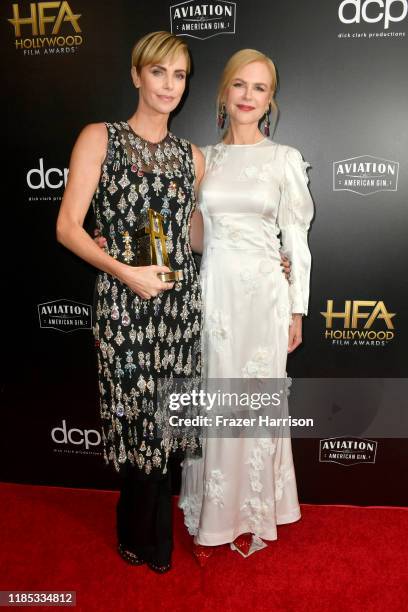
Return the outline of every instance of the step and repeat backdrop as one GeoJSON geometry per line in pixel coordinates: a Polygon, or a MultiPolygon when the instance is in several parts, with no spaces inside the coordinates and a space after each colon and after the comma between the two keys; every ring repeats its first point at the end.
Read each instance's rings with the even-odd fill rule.
{"type": "MultiPolygon", "coordinates": [[[[138,101],[130,79],[130,51],[135,41],[149,31],[167,30],[187,39],[195,66],[183,106],[172,120],[171,131],[200,145],[218,142],[215,107],[216,87],[226,59],[245,46],[262,50],[275,61],[279,74],[278,104],[281,113],[272,139],[298,148],[311,166],[309,176],[316,212],[309,239],[313,259],[310,310],[304,322],[304,344],[288,360],[288,374],[295,379],[364,381],[370,393],[349,404],[335,384],[318,406],[332,426],[330,435],[292,439],[301,502],[407,505],[408,498],[403,484],[408,466],[408,416],[403,405],[407,339],[407,277],[406,272],[408,212],[407,103],[408,0],[241,0],[237,1],[91,0],[36,2],[1,2],[3,85],[3,143],[2,212],[3,274],[1,453],[0,478],[5,481],[75,487],[117,488],[117,477],[102,460],[92,320],[94,270],[55,242],[55,223],[67,178],[71,148],[82,127],[89,122],[128,120],[138,101]],[[369,429],[370,419],[357,418],[360,407],[381,419],[384,428],[369,429]]],[[[95,225],[89,214],[85,225],[90,233],[95,225]]],[[[175,491],[180,467],[174,463],[175,491]]]]}

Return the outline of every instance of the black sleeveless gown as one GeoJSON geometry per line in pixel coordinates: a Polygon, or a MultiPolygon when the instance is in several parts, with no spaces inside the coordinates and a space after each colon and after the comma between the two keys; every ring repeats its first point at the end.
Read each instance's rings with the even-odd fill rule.
{"type": "Polygon", "coordinates": [[[104,458],[122,477],[122,487],[118,507],[118,537],[120,543],[146,560],[161,564],[169,563],[171,551],[171,493],[168,461],[170,453],[179,447],[184,448],[195,441],[174,438],[163,440],[157,433],[157,417],[155,397],[158,379],[200,376],[201,297],[197,271],[189,240],[190,219],[195,206],[194,189],[195,174],[191,146],[188,142],[169,133],[164,140],[156,144],[145,141],[135,133],[127,122],[106,123],[109,137],[107,155],[102,167],[101,178],[92,202],[98,228],[107,241],[106,251],[114,258],[129,265],[135,265],[135,230],[144,214],[150,207],[165,216],[163,225],[171,267],[183,270],[184,278],[171,289],[149,300],[142,299],[117,279],[101,271],[96,278],[94,309],[94,333],[97,355],[104,458]]]}

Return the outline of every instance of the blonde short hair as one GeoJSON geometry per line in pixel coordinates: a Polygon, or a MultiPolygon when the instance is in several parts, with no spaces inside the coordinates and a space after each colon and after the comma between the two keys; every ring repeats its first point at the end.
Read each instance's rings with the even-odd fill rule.
{"type": "Polygon", "coordinates": [[[264,62],[270,71],[271,79],[271,105],[274,111],[277,112],[277,107],[274,100],[277,84],[277,75],[275,66],[272,60],[267,56],[261,52],[253,49],[242,49],[231,56],[225,66],[219,83],[217,99],[217,110],[219,110],[224,101],[225,92],[230,85],[234,77],[238,70],[251,63],[257,61],[264,62]]]}
{"type": "Polygon", "coordinates": [[[141,69],[146,65],[159,63],[165,58],[170,56],[171,59],[177,56],[180,52],[184,54],[187,62],[187,74],[189,74],[191,69],[191,60],[188,46],[185,41],[166,31],[158,31],[147,34],[138,41],[133,47],[131,57],[132,67],[135,67],[139,75],[141,69]]]}

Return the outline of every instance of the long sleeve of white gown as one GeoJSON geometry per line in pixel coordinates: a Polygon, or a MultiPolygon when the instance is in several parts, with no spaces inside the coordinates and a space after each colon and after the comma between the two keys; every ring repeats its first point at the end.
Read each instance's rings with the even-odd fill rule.
{"type": "Polygon", "coordinates": [[[304,162],[299,151],[288,146],[285,163],[283,184],[281,188],[281,195],[277,220],[281,233],[282,251],[291,259],[291,282],[290,287],[291,313],[299,313],[307,315],[308,311],[311,256],[307,240],[308,231],[314,210],[313,202],[308,187],[308,178],[306,170],[310,164],[304,162]]]}

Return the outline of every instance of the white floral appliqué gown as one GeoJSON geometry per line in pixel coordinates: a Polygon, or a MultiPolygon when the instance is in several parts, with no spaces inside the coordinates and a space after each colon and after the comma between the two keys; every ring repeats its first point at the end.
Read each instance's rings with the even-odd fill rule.
{"type": "MultiPolygon", "coordinates": [[[[313,203],[308,189],[307,164],[296,149],[275,143],[266,138],[253,145],[218,145],[205,147],[206,173],[201,185],[199,199],[204,221],[204,247],[200,274],[203,297],[203,317],[202,346],[204,376],[208,378],[285,378],[289,327],[292,313],[307,314],[311,257],[307,242],[307,233],[313,214],[313,203]],[[290,285],[281,270],[280,248],[289,255],[292,266],[290,285]]],[[[215,545],[231,542],[240,534],[250,532],[261,538],[272,540],[277,538],[276,525],[298,521],[300,514],[290,438],[215,438],[208,437],[204,442],[202,458],[188,458],[183,461],[182,486],[179,505],[183,510],[186,526],[198,544],[215,545]]]]}

